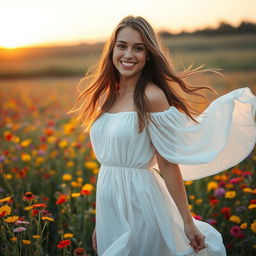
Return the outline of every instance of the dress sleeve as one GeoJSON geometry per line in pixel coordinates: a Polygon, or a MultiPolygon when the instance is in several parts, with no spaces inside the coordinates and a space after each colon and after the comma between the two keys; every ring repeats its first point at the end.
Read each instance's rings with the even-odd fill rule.
{"type": "MultiPolygon", "coordinates": [[[[193,180],[212,175],[236,165],[247,157],[253,149],[256,141],[256,124],[255,120],[256,98],[248,87],[244,87],[230,92],[214,100],[203,113],[196,118],[199,123],[196,123],[184,114],[172,106],[168,109],[162,112],[152,112],[151,117],[152,121],[149,122],[147,129],[152,143],[154,147],[164,159],[170,162],[179,164],[180,169],[184,180],[193,180]]],[[[151,167],[158,168],[157,164],[151,167]]]]}

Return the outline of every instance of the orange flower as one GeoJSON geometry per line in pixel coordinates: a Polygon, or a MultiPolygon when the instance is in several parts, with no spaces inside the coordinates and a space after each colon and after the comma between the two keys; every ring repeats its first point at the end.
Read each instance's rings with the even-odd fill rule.
{"type": "Polygon", "coordinates": [[[33,200],[36,196],[31,192],[26,192],[23,197],[23,200],[28,201],[33,200]]]}
{"type": "Polygon", "coordinates": [[[68,196],[64,194],[61,194],[57,200],[56,203],[57,205],[61,204],[65,202],[67,202],[68,198],[68,196]]]}

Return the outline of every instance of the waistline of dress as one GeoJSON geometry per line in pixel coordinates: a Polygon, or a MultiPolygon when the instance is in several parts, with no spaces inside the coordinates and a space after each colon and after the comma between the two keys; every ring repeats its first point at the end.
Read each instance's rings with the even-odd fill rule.
{"type": "Polygon", "coordinates": [[[102,169],[106,168],[117,169],[121,169],[119,168],[124,169],[129,169],[144,170],[149,170],[152,168],[148,167],[140,167],[130,166],[112,165],[101,164],[100,168],[102,169]]]}

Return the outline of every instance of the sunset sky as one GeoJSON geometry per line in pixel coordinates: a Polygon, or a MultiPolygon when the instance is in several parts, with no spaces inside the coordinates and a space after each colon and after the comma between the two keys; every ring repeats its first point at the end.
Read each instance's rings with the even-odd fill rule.
{"type": "Polygon", "coordinates": [[[105,40],[110,34],[119,21],[125,16],[130,14],[142,16],[148,20],[156,30],[165,29],[175,32],[179,32],[182,30],[192,31],[207,26],[216,27],[220,21],[228,22],[234,25],[238,25],[243,20],[256,22],[256,0],[174,0],[115,0],[0,0],[0,47],[6,47],[10,48],[22,46],[57,44],[75,44],[83,42],[92,42],[105,40]]]}

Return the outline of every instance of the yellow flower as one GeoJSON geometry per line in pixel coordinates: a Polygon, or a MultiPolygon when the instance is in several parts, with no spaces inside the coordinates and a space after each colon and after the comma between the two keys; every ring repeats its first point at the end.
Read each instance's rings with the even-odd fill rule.
{"type": "Polygon", "coordinates": [[[11,211],[11,207],[7,205],[4,205],[0,207],[0,215],[4,213],[5,211],[5,215],[10,215],[11,211]]]}
{"type": "Polygon", "coordinates": [[[17,241],[17,237],[12,237],[11,240],[13,241],[17,241]]]}
{"type": "Polygon", "coordinates": [[[9,223],[14,223],[20,218],[17,216],[11,216],[3,220],[6,222],[9,223]]]}
{"type": "Polygon", "coordinates": [[[94,169],[98,167],[98,164],[96,162],[90,161],[88,161],[84,163],[84,167],[91,169],[94,169]]]}
{"type": "Polygon", "coordinates": [[[54,221],[54,219],[46,216],[45,216],[41,218],[43,220],[54,221]]]}
{"type": "Polygon", "coordinates": [[[250,225],[250,229],[255,233],[256,233],[256,221],[255,221],[250,225]]]}
{"type": "Polygon", "coordinates": [[[92,172],[95,176],[96,175],[99,173],[99,168],[96,168],[92,170],[92,172]]]}
{"type": "Polygon", "coordinates": [[[11,180],[12,178],[12,174],[5,174],[4,177],[6,180],[11,180]]]}
{"type": "Polygon", "coordinates": [[[65,233],[63,236],[63,238],[70,238],[74,237],[74,234],[70,233],[65,233]]]}
{"type": "Polygon", "coordinates": [[[81,187],[82,185],[82,184],[75,181],[73,181],[70,183],[72,187],[81,187]]]}
{"type": "Polygon", "coordinates": [[[241,223],[241,218],[239,216],[233,215],[231,216],[230,216],[229,220],[232,222],[239,224],[241,223]]]}
{"type": "Polygon", "coordinates": [[[235,186],[233,184],[229,183],[228,183],[224,186],[228,189],[231,189],[235,186]]]}
{"type": "Polygon", "coordinates": [[[63,174],[62,179],[62,180],[67,181],[73,180],[72,179],[72,175],[70,174],[63,174]]]}
{"type": "Polygon", "coordinates": [[[83,171],[81,170],[77,170],[76,173],[77,176],[82,176],[83,175],[83,171]]]}
{"type": "Polygon", "coordinates": [[[256,208],[256,204],[250,204],[248,207],[248,209],[255,209],[256,208]]]}
{"type": "Polygon", "coordinates": [[[39,235],[33,235],[33,238],[36,239],[40,239],[42,237],[39,235]]]}
{"type": "Polygon", "coordinates": [[[243,192],[248,193],[252,193],[252,189],[250,188],[245,188],[244,187],[243,192]]]}
{"type": "Polygon", "coordinates": [[[7,202],[12,198],[10,197],[6,197],[2,199],[0,199],[0,203],[7,202]]]}
{"type": "Polygon", "coordinates": [[[38,165],[44,162],[44,158],[40,156],[39,155],[36,159],[36,164],[38,165]]]}
{"type": "Polygon", "coordinates": [[[192,210],[193,206],[191,204],[187,205],[189,206],[189,210],[192,210]]]}
{"type": "Polygon", "coordinates": [[[22,154],[21,156],[21,160],[24,162],[29,162],[31,160],[31,156],[28,154],[22,154]]]}
{"type": "Polygon", "coordinates": [[[31,242],[30,240],[22,240],[22,242],[24,245],[28,245],[32,243],[31,242]]]}
{"type": "Polygon", "coordinates": [[[246,224],[248,223],[242,223],[240,226],[240,228],[244,230],[245,229],[246,229],[248,225],[246,224]]]}
{"type": "Polygon", "coordinates": [[[82,177],[78,177],[77,180],[78,183],[83,183],[83,178],[82,177]]]}
{"type": "Polygon", "coordinates": [[[82,194],[78,193],[73,193],[72,192],[71,197],[75,198],[80,196],[82,194]]]}
{"type": "Polygon", "coordinates": [[[190,200],[194,200],[195,198],[195,196],[193,195],[191,195],[189,196],[190,200]]]}
{"type": "Polygon", "coordinates": [[[196,200],[195,199],[195,203],[198,205],[202,203],[202,199],[200,198],[196,200]]]}
{"type": "Polygon", "coordinates": [[[66,140],[61,140],[63,141],[60,141],[58,145],[59,145],[60,148],[64,148],[67,147],[68,143],[66,140]]]}
{"type": "Polygon", "coordinates": [[[31,142],[31,139],[26,139],[28,140],[23,140],[21,143],[22,148],[23,147],[26,147],[31,144],[32,140],[31,142]]]}
{"type": "Polygon", "coordinates": [[[74,162],[72,161],[68,161],[67,163],[67,167],[73,167],[74,166],[74,162]]]}
{"type": "Polygon", "coordinates": [[[225,196],[225,198],[231,199],[235,197],[236,195],[236,191],[226,191],[225,196]]]}
{"type": "Polygon", "coordinates": [[[207,192],[209,192],[217,188],[218,188],[218,183],[214,181],[212,181],[208,183],[207,186],[207,192]]]}
{"type": "Polygon", "coordinates": [[[82,190],[85,190],[92,191],[94,187],[92,186],[94,185],[88,183],[86,184],[82,187],[82,190]]]}
{"type": "Polygon", "coordinates": [[[74,124],[70,123],[65,124],[63,126],[64,134],[69,135],[73,132],[75,127],[74,124]]]}
{"type": "Polygon", "coordinates": [[[193,181],[184,181],[184,183],[187,187],[188,186],[193,184],[193,181]]]}
{"type": "Polygon", "coordinates": [[[96,214],[96,209],[92,209],[91,208],[90,213],[95,214],[96,214]]]}
{"type": "Polygon", "coordinates": [[[32,209],[32,206],[28,206],[23,209],[26,211],[28,211],[32,209]]]}
{"type": "MultiPolygon", "coordinates": [[[[52,144],[56,142],[57,141],[57,137],[53,136],[49,136],[47,139],[47,142],[50,144],[52,144]]],[[[55,151],[54,150],[54,152],[55,152],[55,151]]]]}

